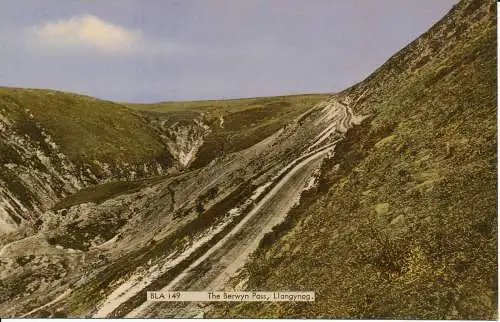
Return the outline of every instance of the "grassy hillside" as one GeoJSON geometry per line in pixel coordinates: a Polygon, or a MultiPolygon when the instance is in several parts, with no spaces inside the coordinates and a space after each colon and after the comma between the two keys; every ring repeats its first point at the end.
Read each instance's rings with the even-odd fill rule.
{"type": "Polygon", "coordinates": [[[139,110],[166,112],[184,112],[188,111],[201,112],[210,114],[214,117],[235,113],[261,106],[268,106],[284,104],[300,104],[306,101],[315,100],[321,100],[329,95],[328,94],[302,94],[282,96],[259,97],[251,98],[212,100],[182,101],[177,101],[141,104],[142,103],[124,103],[128,106],[134,109],[139,110]]]}
{"type": "Polygon", "coordinates": [[[0,112],[14,121],[19,132],[28,135],[31,139],[38,141],[42,138],[41,131],[45,130],[60,147],[69,158],[78,163],[84,161],[94,160],[110,162],[118,159],[128,162],[137,162],[162,157],[169,158],[165,148],[154,132],[147,125],[145,121],[122,105],[85,96],[49,90],[6,88],[0,88],[0,112]]]}
{"type": "Polygon", "coordinates": [[[206,137],[203,145],[198,153],[198,157],[192,165],[193,168],[200,167],[206,164],[215,158],[224,154],[242,150],[262,140],[276,131],[312,106],[328,98],[328,94],[308,94],[299,95],[222,100],[180,102],[169,102],[153,104],[127,104],[133,108],[147,113],[156,112],[164,113],[176,121],[190,120],[198,115],[210,126],[212,132],[206,137]]]}
{"type": "Polygon", "coordinates": [[[294,209],[288,219],[264,240],[240,278],[248,275],[248,288],[255,290],[307,290],[316,292],[316,301],[312,303],[246,303],[217,305],[210,315],[237,317],[317,317],[342,318],[497,319],[497,222],[496,43],[496,21],[495,2],[489,1],[462,1],[441,21],[419,39],[393,57],[366,80],[342,93],[350,98],[357,113],[371,116],[361,124],[349,131],[345,140],[339,145],[334,159],[324,165],[321,183],[316,192],[304,195],[300,206],[294,209]]]}

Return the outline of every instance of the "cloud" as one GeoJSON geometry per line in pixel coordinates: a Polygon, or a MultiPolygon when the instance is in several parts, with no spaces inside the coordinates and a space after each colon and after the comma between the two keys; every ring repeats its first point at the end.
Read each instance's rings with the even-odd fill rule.
{"type": "MultiPolygon", "coordinates": [[[[222,57],[260,56],[272,55],[283,48],[274,47],[268,43],[262,44],[249,42],[230,46],[223,46],[182,44],[163,39],[150,38],[138,29],[126,28],[106,21],[94,15],[84,15],[56,21],[46,21],[38,25],[26,28],[21,41],[27,45],[27,49],[33,52],[54,55],[75,54],[73,55],[102,54],[143,57],[161,57],[167,54],[178,54],[194,56],[207,55],[222,57]]],[[[11,39],[10,43],[19,43],[19,40],[11,39]]]]}
{"type": "Polygon", "coordinates": [[[93,15],[86,15],[72,18],[65,20],[45,22],[44,24],[30,28],[29,31],[30,36],[34,37],[36,44],[45,48],[62,49],[76,49],[87,48],[107,52],[125,52],[132,51],[144,41],[143,36],[140,30],[128,29],[105,21],[93,15]]]}

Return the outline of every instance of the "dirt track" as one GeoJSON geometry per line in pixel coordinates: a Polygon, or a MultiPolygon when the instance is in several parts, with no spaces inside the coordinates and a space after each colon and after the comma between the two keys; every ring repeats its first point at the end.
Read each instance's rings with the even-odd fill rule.
{"type": "MultiPolygon", "coordinates": [[[[333,147],[329,147],[313,154],[293,167],[238,225],[218,243],[186,269],[162,290],[221,290],[229,277],[244,264],[249,254],[255,250],[263,236],[284,219],[286,215],[298,199],[303,188],[315,169],[319,167],[322,159],[333,147]]],[[[161,303],[145,302],[125,317],[191,316],[197,313],[195,306],[181,303],[161,303]]]]}
{"type": "MultiPolygon", "coordinates": [[[[224,230],[213,226],[205,239],[194,243],[191,247],[191,255],[184,255],[166,260],[169,278],[165,287],[161,287],[161,291],[174,290],[192,291],[211,290],[223,290],[226,282],[244,264],[248,257],[258,246],[264,235],[283,220],[289,211],[299,199],[300,195],[315,170],[318,169],[324,157],[334,149],[335,145],[352,124],[361,120],[352,114],[350,108],[336,101],[331,101],[316,108],[320,115],[313,118],[309,123],[315,130],[314,135],[307,145],[296,145],[296,153],[294,159],[284,162],[267,187],[265,193],[258,198],[250,211],[241,214],[235,222],[224,230]]],[[[127,281],[113,292],[94,312],[93,317],[192,317],[204,310],[195,303],[149,302],[139,292],[160,275],[151,274],[148,282],[140,283],[127,281]],[[134,287],[127,287],[128,283],[134,287]]],[[[286,134],[280,135],[277,142],[294,142],[295,138],[286,134]]],[[[215,173],[217,179],[230,170],[227,166],[221,172],[215,173]]],[[[295,128],[296,133],[308,136],[307,130],[295,128]]],[[[265,158],[265,153],[261,152],[251,158],[265,158]]]]}

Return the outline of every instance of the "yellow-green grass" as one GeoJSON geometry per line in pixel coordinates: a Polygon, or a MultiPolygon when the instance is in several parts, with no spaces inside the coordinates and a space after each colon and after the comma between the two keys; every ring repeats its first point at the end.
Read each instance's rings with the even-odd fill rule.
{"type": "Polygon", "coordinates": [[[138,162],[148,160],[165,155],[165,148],[161,141],[143,119],[125,106],[111,102],[80,95],[51,90],[10,88],[2,87],[0,91],[0,111],[15,122],[18,129],[21,133],[29,135],[33,140],[42,141],[41,129],[45,130],[60,147],[62,152],[75,162],[86,162],[94,160],[111,162],[117,160],[129,162],[138,162]]]}
{"type": "Polygon", "coordinates": [[[128,106],[146,113],[151,111],[165,113],[176,120],[189,120],[198,115],[210,126],[211,132],[206,138],[192,166],[194,168],[203,166],[215,158],[228,153],[239,151],[259,142],[275,132],[314,105],[329,98],[330,94],[305,94],[298,95],[220,100],[175,102],[168,102],[152,104],[128,104],[128,106]],[[221,127],[221,117],[224,119],[221,127]]]}
{"type": "MultiPolygon", "coordinates": [[[[423,49],[408,47],[359,86],[373,91],[355,106],[357,113],[371,113],[370,118],[347,132],[346,139],[337,146],[334,159],[324,165],[320,186],[316,192],[306,194],[284,223],[265,239],[246,267],[249,274],[248,288],[256,290],[304,290],[316,292],[316,301],[312,303],[246,303],[217,305],[211,316],[248,317],[396,318],[401,319],[497,319],[497,222],[496,43],[496,23],[494,10],[471,23],[470,13],[480,8],[495,5],[493,1],[462,1],[449,31],[457,30],[455,37],[449,38],[450,33],[438,34],[438,48],[449,44],[446,51],[416,66],[406,59],[414,52],[416,59],[423,49]],[[472,27],[464,29],[452,26],[463,23],[472,27]]],[[[424,37],[428,37],[441,29],[434,29],[424,37]]]]}

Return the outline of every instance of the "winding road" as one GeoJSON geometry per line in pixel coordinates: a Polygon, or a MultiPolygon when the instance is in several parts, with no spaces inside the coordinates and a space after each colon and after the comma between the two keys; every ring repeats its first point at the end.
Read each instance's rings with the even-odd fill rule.
{"type": "MultiPolygon", "coordinates": [[[[273,227],[282,222],[292,207],[299,201],[300,195],[315,170],[319,168],[324,157],[334,149],[336,144],[342,138],[334,133],[344,133],[356,120],[349,107],[335,101],[323,109],[327,126],[313,141],[301,156],[290,162],[282,169],[282,173],[272,183],[271,188],[238,223],[205,252],[193,259],[185,269],[179,271],[165,287],[158,291],[170,291],[174,290],[189,291],[212,291],[223,290],[229,278],[234,275],[237,270],[243,266],[249,256],[258,246],[265,234],[271,231],[273,227]]],[[[196,303],[174,302],[153,302],[144,300],[140,305],[128,303],[129,296],[123,296],[122,300],[105,301],[98,309],[92,317],[111,317],[124,316],[129,318],[138,317],[192,317],[203,312],[203,307],[196,303]]]]}
{"type": "MultiPolygon", "coordinates": [[[[248,257],[258,246],[265,234],[282,221],[288,212],[295,204],[304,186],[314,172],[320,165],[322,158],[333,149],[333,145],[313,154],[300,162],[291,169],[239,224],[234,227],[229,233],[207,252],[194,262],[165,287],[160,291],[175,290],[195,290],[199,291],[206,290],[222,290],[227,281],[245,262],[248,257]]],[[[186,303],[145,302],[125,316],[130,317],[185,316],[191,316],[196,312],[194,307],[186,307],[186,303]]]]}

